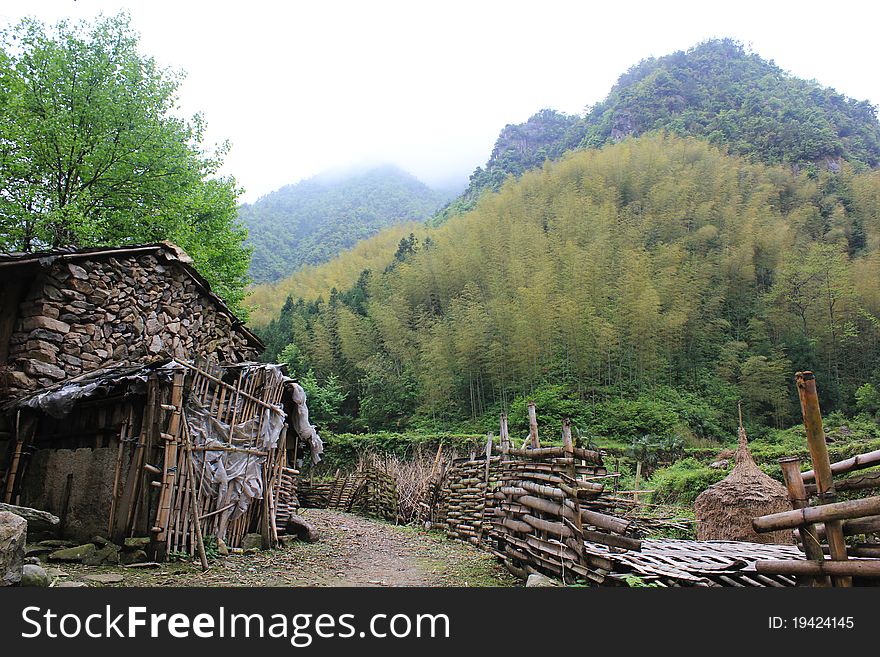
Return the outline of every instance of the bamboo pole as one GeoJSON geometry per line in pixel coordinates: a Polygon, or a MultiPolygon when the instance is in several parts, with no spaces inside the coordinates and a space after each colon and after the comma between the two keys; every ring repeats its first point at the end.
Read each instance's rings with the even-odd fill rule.
{"type": "MultiPolygon", "coordinates": [[[[800,400],[808,444],[814,469],[818,496],[820,504],[832,502],[835,496],[831,467],[822,421],[815,378],[811,371],[796,373],[796,382],[800,400]]],[[[827,539],[832,558],[838,560],[847,560],[846,546],[840,523],[834,519],[826,520],[827,539]]],[[[851,586],[851,579],[844,576],[833,579],[835,586],[846,587],[851,586]]]]}
{"type": "MultiPolygon", "coordinates": [[[[880,449],[874,451],[857,455],[847,459],[831,464],[830,469],[832,474],[842,474],[867,468],[880,464],[880,449]]],[[[805,482],[812,482],[815,478],[815,470],[810,470],[800,474],[805,482]]]]}
{"type": "Polygon", "coordinates": [[[185,375],[183,372],[175,372],[173,377],[171,403],[176,409],[169,418],[168,432],[161,435],[165,442],[165,452],[162,485],[154,530],[158,529],[154,538],[156,543],[165,543],[172,509],[172,500],[174,496],[178,457],[177,442],[182,410],[183,396],[183,387],[185,375]]]}
{"type": "MultiPolygon", "coordinates": [[[[809,498],[806,492],[803,480],[800,475],[800,459],[796,457],[786,457],[779,460],[788,494],[794,510],[804,509],[809,506],[809,498]]],[[[802,539],[805,554],[809,560],[824,560],[822,545],[819,539],[817,526],[810,524],[806,524],[799,527],[800,535],[802,539]]],[[[828,587],[831,583],[828,578],[819,577],[812,580],[813,586],[828,587]]]]}
{"type": "Polygon", "coordinates": [[[8,504],[12,503],[13,498],[14,487],[24,446],[24,438],[22,437],[20,425],[21,411],[19,408],[16,413],[15,428],[16,446],[13,458],[9,469],[9,473],[6,484],[6,489],[4,498],[4,502],[8,504]]]}
{"type": "Polygon", "coordinates": [[[502,413],[500,416],[500,440],[502,457],[508,454],[510,447],[510,441],[508,429],[508,418],[506,413],[502,413]]]}
{"type": "Polygon", "coordinates": [[[538,427],[536,417],[536,409],[534,401],[529,401],[528,404],[529,434],[530,444],[533,449],[536,449],[540,447],[538,432],[538,427]]]}
{"type": "Polygon", "coordinates": [[[835,579],[850,578],[854,576],[871,577],[880,577],[880,559],[858,559],[846,561],[826,560],[817,561],[807,560],[759,560],[754,564],[758,573],[780,575],[830,576],[835,579]]]}
{"type": "Polygon", "coordinates": [[[800,525],[821,522],[825,523],[826,535],[828,531],[828,526],[830,522],[876,515],[880,514],[880,495],[868,498],[839,502],[766,515],[753,519],[753,527],[757,533],[762,533],[795,528],[800,525]]]}

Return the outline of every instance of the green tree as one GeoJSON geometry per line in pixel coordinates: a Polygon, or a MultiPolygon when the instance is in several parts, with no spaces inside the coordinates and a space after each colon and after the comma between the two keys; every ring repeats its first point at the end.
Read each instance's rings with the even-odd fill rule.
{"type": "Polygon", "coordinates": [[[27,19],[0,34],[0,189],[0,249],[28,251],[65,245],[94,246],[173,240],[188,251],[201,271],[232,306],[239,306],[247,279],[248,251],[244,246],[246,232],[236,224],[236,197],[239,192],[233,179],[216,176],[228,147],[226,143],[211,153],[202,147],[205,124],[200,114],[187,121],[174,116],[182,74],[160,68],[153,59],[138,53],[138,38],[124,12],[112,17],[99,17],[93,24],[60,22],[51,29],[34,19],[27,19]]]}

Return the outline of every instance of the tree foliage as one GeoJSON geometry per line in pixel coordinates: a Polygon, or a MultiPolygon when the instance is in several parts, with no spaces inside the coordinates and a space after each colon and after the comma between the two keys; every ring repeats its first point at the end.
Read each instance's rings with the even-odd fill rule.
{"type": "Polygon", "coordinates": [[[405,172],[393,166],[381,166],[361,172],[342,175],[324,174],[296,184],[284,187],[240,208],[240,221],[249,228],[249,241],[254,248],[251,270],[253,279],[258,283],[276,281],[295,272],[305,265],[316,265],[325,262],[364,239],[393,224],[426,219],[443,203],[444,197],[405,172]]]}
{"type": "Polygon", "coordinates": [[[28,251],[70,245],[82,247],[139,243],[172,240],[189,252],[197,266],[227,302],[236,307],[242,299],[249,255],[243,244],[247,232],[235,223],[237,190],[234,179],[215,176],[228,145],[209,153],[201,147],[205,126],[201,115],[185,121],[175,115],[181,74],[164,69],[138,51],[138,35],[131,29],[127,14],[98,18],[93,24],[61,22],[51,29],[31,18],[3,32],[0,54],[0,220],[0,249],[28,251]]]}
{"type": "Polygon", "coordinates": [[[369,408],[371,430],[417,424],[480,428],[481,417],[494,428],[499,411],[523,408],[525,399],[551,397],[546,412],[573,417],[585,432],[630,441],[648,433],[716,438],[735,433],[736,401],[743,399],[747,422],[783,426],[799,412],[791,375],[801,368],[817,372],[825,411],[854,408],[856,390],[880,373],[880,301],[876,283],[880,269],[880,177],[874,172],[857,173],[844,163],[840,171],[796,172],[789,167],[756,164],[695,139],[653,134],[596,150],[577,151],[482,198],[475,209],[402,244],[389,243],[385,266],[361,275],[353,288],[311,301],[291,301],[263,334],[278,349],[291,342],[320,379],[335,373],[344,389],[352,418],[369,408]],[[850,241],[854,225],[864,232],[863,247],[850,241]]]}
{"type": "MultiPolygon", "coordinates": [[[[505,126],[486,165],[475,169],[466,191],[432,219],[438,225],[454,215],[472,209],[483,192],[497,191],[506,178],[542,166],[546,159],[556,159],[571,149],[597,147],[649,132],[662,130],[682,136],[698,136],[755,162],[784,163],[813,170],[839,167],[842,160],[859,170],[880,164],[880,128],[875,109],[869,102],[853,100],[831,89],[793,76],[730,39],[712,39],[687,50],[642,61],[621,76],[604,101],[588,108],[583,116],[565,115],[545,108],[523,124],[505,126]]],[[[862,227],[851,225],[857,240],[862,227]]]]}

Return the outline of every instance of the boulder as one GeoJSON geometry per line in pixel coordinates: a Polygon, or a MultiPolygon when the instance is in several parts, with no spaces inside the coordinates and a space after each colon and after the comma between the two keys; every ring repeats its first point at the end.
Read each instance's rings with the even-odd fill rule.
{"type": "Polygon", "coordinates": [[[71,562],[83,562],[87,559],[91,558],[98,551],[94,543],[88,543],[79,546],[61,549],[49,554],[48,558],[50,561],[71,562]]]}
{"type": "Polygon", "coordinates": [[[21,580],[23,571],[27,530],[27,521],[20,516],[7,511],[0,511],[0,586],[8,586],[16,584],[21,580]]]}
{"type": "Polygon", "coordinates": [[[50,513],[41,510],[20,506],[0,503],[0,512],[5,511],[10,512],[23,518],[28,522],[28,533],[33,541],[38,534],[50,533],[54,534],[61,520],[58,517],[50,513]]]}
{"type": "Polygon", "coordinates": [[[310,523],[297,514],[293,514],[288,518],[286,526],[286,532],[295,536],[300,540],[310,543],[318,542],[320,539],[320,535],[316,528],[310,523]]]}
{"type": "Polygon", "coordinates": [[[29,564],[25,564],[20,582],[20,586],[37,587],[49,587],[51,580],[46,570],[39,565],[29,564]]]}
{"type": "Polygon", "coordinates": [[[528,576],[526,583],[526,587],[555,587],[559,586],[559,583],[548,577],[537,573],[533,573],[528,576]]]}
{"type": "Polygon", "coordinates": [[[129,537],[124,539],[124,543],[123,547],[127,550],[146,550],[150,543],[150,537],[129,537]]]}
{"type": "Polygon", "coordinates": [[[114,565],[118,564],[120,560],[119,553],[120,549],[117,545],[109,544],[84,557],[82,563],[85,565],[97,566],[102,565],[114,565]]]}
{"type": "Polygon", "coordinates": [[[143,550],[133,550],[135,551],[122,552],[119,556],[120,563],[124,565],[128,565],[147,562],[147,553],[143,550]]]}

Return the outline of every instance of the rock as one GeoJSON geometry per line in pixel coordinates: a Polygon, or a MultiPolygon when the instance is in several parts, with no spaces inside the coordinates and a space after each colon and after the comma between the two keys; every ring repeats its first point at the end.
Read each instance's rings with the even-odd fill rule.
{"type": "Polygon", "coordinates": [[[20,582],[20,586],[39,587],[49,587],[51,580],[46,570],[39,565],[29,564],[25,564],[20,582]]]}
{"type": "Polygon", "coordinates": [[[217,540],[217,551],[219,555],[224,556],[228,556],[229,550],[224,540],[218,537],[217,540]]]}
{"type": "Polygon", "coordinates": [[[145,550],[150,544],[150,537],[130,537],[124,539],[124,543],[123,546],[125,550],[145,550]]]}
{"type": "Polygon", "coordinates": [[[109,584],[122,582],[124,578],[122,575],[114,573],[100,573],[96,574],[91,574],[83,576],[83,579],[91,582],[95,582],[103,584],[109,584]]]}
{"type": "Polygon", "coordinates": [[[21,580],[23,571],[27,530],[27,521],[19,515],[6,511],[0,511],[0,586],[8,586],[16,584],[21,580]]]}
{"type": "Polygon", "coordinates": [[[298,538],[296,536],[288,535],[282,535],[278,537],[280,547],[288,548],[293,546],[299,542],[298,538]]]}
{"type": "Polygon", "coordinates": [[[709,464],[709,468],[720,469],[725,469],[729,467],[729,462],[726,458],[721,460],[715,461],[709,464]]]}
{"type": "Polygon", "coordinates": [[[64,335],[71,329],[70,324],[45,316],[37,316],[24,319],[22,322],[22,330],[28,332],[38,329],[43,329],[64,335]]]}
{"type": "Polygon", "coordinates": [[[72,276],[77,279],[84,280],[88,280],[88,274],[85,269],[77,265],[68,262],[68,268],[72,276]]]}
{"type": "Polygon", "coordinates": [[[552,579],[541,574],[533,573],[527,577],[526,587],[555,587],[559,586],[559,583],[552,579]]]}
{"type": "Polygon", "coordinates": [[[120,560],[118,547],[112,544],[103,547],[97,550],[93,553],[83,558],[82,563],[86,565],[96,566],[101,565],[114,565],[118,564],[120,560]]]}
{"type": "Polygon", "coordinates": [[[59,380],[65,378],[65,371],[57,366],[32,358],[24,360],[24,371],[29,375],[35,377],[48,377],[54,380],[59,380]]]}
{"type": "Polygon", "coordinates": [[[37,547],[45,548],[56,549],[68,547],[73,547],[77,544],[73,541],[65,539],[48,539],[37,542],[37,547]]]}
{"type": "Polygon", "coordinates": [[[241,544],[241,548],[246,551],[249,550],[258,550],[262,548],[262,536],[258,533],[247,533],[242,539],[241,544]]]}
{"type": "Polygon", "coordinates": [[[147,562],[147,555],[145,551],[139,549],[131,552],[122,552],[119,556],[120,563],[124,565],[132,565],[147,562]]]}
{"type": "Polygon", "coordinates": [[[295,535],[300,540],[310,543],[314,543],[320,541],[320,534],[314,526],[298,515],[294,514],[288,518],[286,526],[286,533],[295,535]]]}
{"type": "Polygon", "coordinates": [[[94,543],[101,548],[108,547],[112,547],[118,553],[122,548],[114,543],[110,540],[99,535],[96,535],[91,538],[91,542],[94,543]]]}
{"type": "Polygon", "coordinates": [[[88,585],[87,583],[80,581],[63,581],[65,582],[60,582],[55,585],[56,588],[76,588],[87,587],[88,585]]]}
{"type": "Polygon", "coordinates": [[[41,563],[40,559],[35,556],[25,556],[22,562],[26,565],[30,564],[35,565],[40,565],[41,563]]]}
{"type": "Polygon", "coordinates": [[[38,533],[54,530],[60,523],[60,519],[52,514],[44,511],[35,509],[28,507],[0,503],[0,512],[7,511],[24,518],[28,524],[28,531],[32,537],[38,533]]]}
{"type": "Polygon", "coordinates": [[[50,578],[63,577],[68,577],[69,573],[57,568],[53,568],[49,567],[51,568],[46,568],[46,572],[50,578]]]}
{"type": "Polygon", "coordinates": [[[50,561],[71,562],[83,562],[87,559],[91,558],[98,551],[94,543],[88,543],[79,546],[61,549],[49,554],[48,558],[50,561]]]}

